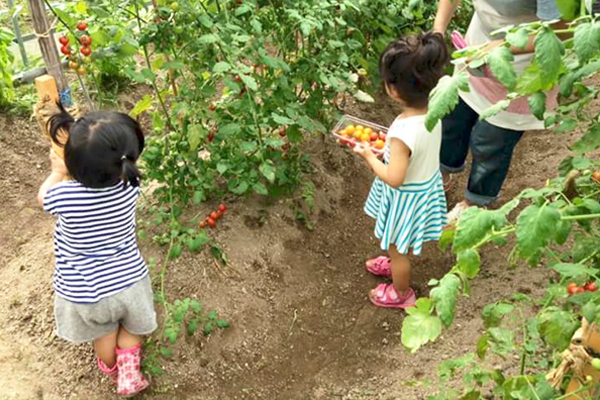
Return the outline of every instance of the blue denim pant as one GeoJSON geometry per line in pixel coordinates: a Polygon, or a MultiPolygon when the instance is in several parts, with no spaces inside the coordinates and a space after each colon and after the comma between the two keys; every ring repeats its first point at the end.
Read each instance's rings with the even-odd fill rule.
{"type": "Polygon", "coordinates": [[[465,196],[467,201],[480,206],[485,206],[497,199],[499,193],[509,169],[513,151],[523,134],[523,131],[515,131],[494,126],[487,122],[479,119],[479,115],[461,99],[452,113],[442,120],[441,169],[443,173],[455,173],[462,172],[465,168],[465,161],[470,148],[472,155],[472,162],[470,174],[465,196]]]}

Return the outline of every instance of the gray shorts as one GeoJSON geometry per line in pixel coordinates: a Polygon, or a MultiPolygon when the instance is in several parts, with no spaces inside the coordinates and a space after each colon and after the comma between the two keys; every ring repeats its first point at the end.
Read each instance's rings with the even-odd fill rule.
{"type": "Polygon", "coordinates": [[[115,332],[121,326],[131,333],[137,335],[147,335],[153,332],[157,327],[156,314],[154,309],[153,294],[149,275],[148,275],[126,289],[112,296],[102,299],[96,303],[73,303],[55,294],[55,317],[57,328],[57,335],[62,338],[75,343],[89,342],[115,332]]]}

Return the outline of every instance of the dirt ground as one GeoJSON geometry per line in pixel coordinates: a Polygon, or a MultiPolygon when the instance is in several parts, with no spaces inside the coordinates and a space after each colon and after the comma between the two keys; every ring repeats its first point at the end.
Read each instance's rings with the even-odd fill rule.
{"type": "MultiPolygon", "coordinates": [[[[154,378],[152,388],[139,397],[145,399],[287,399],[291,398],[332,399],[422,399],[436,391],[436,386],[424,383],[435,378],[435,367],[440,361],[471,351],[483,326],[479,316],[484,305],[518,290],[529,293],[547,279],[542,269],[507,270],[508,248],[485,250],[481,276],[473,283],[471,296],[460,300],[455,324],[441,339],[411,356],[400,344],[400,330],[404,312],[376,308],[369,303],[366,293],[380,281],[364,272],[364,260],[378,254],[378,244],[373,235],[373,222],[361,212],[373,176],[359,159],[327,138],[324,144],[318,138],[310,148],[315,168],[312,178],[317,187],[313,232],[297,224],[290,207],[282,202],[267,205],[262,199],[239,200],[229,204],[229,211],[218,229],[210,233],[223,247],[233,268],[221,273],[208,253],[195,256],[185,253],[169,267],[167,289],[170,298],[196,297],[208,308],[217,309],[232,327],[205,338],[199,335],[179,340],[173,359],[162,362],[166,374],[154,378]],[[264,224],[257,223],[266,212],[264,224]]],[[[73,346],[53,336],[52,250],[53,218],[41,212],[34,197],[49,168],[47,145],[34,121],[0,115],[0,152],[4,160],[0,166],[0,321],[0,399],[117,399],[114,390],[96,369],[89,345],[73,346]]],[[[505,201],[527,186],[539,187],[557,171],[557,165],[567,153],[569,139],[546,132],[527,133],[518,147],[500,202],[505,201]]],[[[427,281],[440,277],[452,267],[453,257],[431,244],[414,262],[414,285],[419,295],[427,295],[427,281]]],[[[352,111],[356,116],[388,124],[397,112],[386,102],[382,104],[353,106],[352,111]]],[[[141,243],[144,255],[162,260],[165,250],[147,241],[141,243]]],[[[461,197],[465,176],[449,200],[451,205],[461,197]]],[[[502,365],[509,368],[515,360],[506,360],[502,365]]]]}

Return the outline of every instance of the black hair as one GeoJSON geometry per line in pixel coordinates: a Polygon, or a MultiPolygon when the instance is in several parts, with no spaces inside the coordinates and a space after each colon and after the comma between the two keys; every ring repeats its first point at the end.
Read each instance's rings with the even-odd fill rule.
{"type": "Polygon", "coordinates": [[[92,188],[103,188],[113,186],[122,180],[125,188],[129,183],[133,186],[139,186],[141,175],[135,164],[144,148],[144,135],[137,121],[125,114],[119,112],[107,111],[93,112],[76,121],[64,108],[59,102],[60,113],[50,118],[48,122],[48,130],[53,141],[58,145],[64,148],[64,161],[70,175],[84,186],[92,188]],[[65,144],[62,129],[69,135],[65,144]]]}
{"type": "Polygon", "coordinates": [[[391,42],[380,56],[379,67],[381,78],[387,86],[395,89],[403,101],[410,107],[426,107],[430,93],[444,74],[444,69],[449,59],[449,53],[442,35],[436,32],[430,32],[413,36],[408,36],[391,42]]]}

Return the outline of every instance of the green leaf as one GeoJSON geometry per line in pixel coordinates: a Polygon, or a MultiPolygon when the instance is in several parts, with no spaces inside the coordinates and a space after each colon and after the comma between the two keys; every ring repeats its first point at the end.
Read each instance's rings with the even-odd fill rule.
{"type": "Polygon", "coordinates": [[[590,152],[600,148],[600,123],[596,123],[588,130],[584,134],[580,139],[571,146],[571,149],[578,154],[582,154],[590,152]]]}
{"type": "Polygon", "coordinates": [[[484,359],[487,351],[489,348],[488,335],[487,333],[480,336],[480,337],[477,342],[476,349],[477,356],[481,359],[484,359]]]}
{"type": "Polygon", "coordinates": [[[518,79],[516,90],[519,94],[526,95],[532,94],[537,92],[549,88],[543,84],[541,77],[540,69],[535,61],[528,65],[518,79]]]}
{"type": "Polygon", "coordinates": [[[240,16],[247,13],[251,11],[252,9],[248,4],[244,3],[235,10],[235,14],[236,16],[240,16]]]}
{"type": "Polygon", "coordinates": [[[444,276],[437,287],[431,290],[430,295],[431,300],[433,300],[437,313],[443,324],[447,327],[452,324],[454,317],[454,313],[456,306],[456,302],[460,287],[460,279],[455,274],[449,273],[444,276]]]}
{"type": "Polygon", "coordinates": [[[442,333],[442,321],[437,317],[432,315],[432,303],[430,299],[426,298],[421,298],[416,301],[416,306],[406,309],[407,315],[403,320],[401,341],[403,345],[413,352],[417,350],[422,346],[431,341],[435,340],[442,333]]]}
{"type": "Polygon", "coordinates": [[[216,320],[218,316],[218,315],[217,311],[213,310],[212,310],[207,314],[207,318],[211,320],[216,320]]]}
{"type": "Polygon", "coordinates": [[[211,334],[214,328],[212,322],[207,322],[204,326],[204,335],[207,336],[211,334]]]}
{"type": "Polygon", "coordinates": [[[478,243],[493,229],[497,230],[503,227],[506,223],[506,218],[502,210],[486,210],[475,207],[469,207],[462,215],[459,221],[453,247],[454,254],[457,254],[472,247],[478,243]]]}
{"type": "Polygon", "coordinates": [[[539,67],[541,81],[543,85],[553,85],[557,80],[563,65],[562,55],[564,54],[564,46],[554,32],[550,27],[542,27],[534,42],[535,46],[535,58],[539,67]]]}
{"type": "Polygon", "coordinates": [[[119,53],[126,56],[132,56],[138,53],[138,46],[137,46],[132,43],[126,42],[122,44],[121,44],[118,50],[119,53]]]}
{"type": "Polygon", "coordinates": [[[173,356],[173,351],[166,347],[162,346],[158,348],[160,353],[163,357],[169,358],[173,356]]]}
{"type": "Polygon", "coordinates": [[[596,319],[598,315],[598,307],[593,300],[591,300],[586,303],[582,308],[582,314],[588,321],[593,323],[596,322],[596,319]]]}
{"type": "Polygon", "coordinates": [[[554,230],[561,218],[559,211],[554,208],[546,206],[540,206],[536,204],[532,204],[523,210],[517,218],[517,225],[516,232],[518,253],[531,263],[537,263],[541,250],[555,234],[554,230]]]}
{"type": "Polygon", "coordinates": [[[571,232],[573,224],[571,221],[567,221],[561,220],[558,224],[555,231],[554,240],[557,244],[561,245],[565,243],[569,236],[571,232]]]}
{"type": "Polygon", "coordinates": [[[255,79],[252,77],[248,75],[242,74],[240,74],[240,77],[245,85],[251,90],[256,91],[258,90],[258,85],[255,79]]]}
{"type": "Polygon", "coordinates": [[[495,48],[488,56],[487,61],[491,70],[496,77],[508,90],[512,91],[516,87],[517,77],[513,65],[514,56],[508,48],[504,46],[500,46],[495,48]]]}
{"type": "Polygon", "coordinates": [[[471,353],[465,355],[456,359],[453,359],[441,362],[438,366],[438,373],[440,380],[444,382],[450,379],[455,377],[457,370],[464,368],[468,366],[474,361],[475,355],[471,353]]]}
{"type": "Polygon", "coordinates": [[[248,183],[246,181],[242,181],[238,186],[230,190],[235,194],[241,195],[245,193],[246,193],[249,187],[248,183]]]}
{"type": "Polygon", "coordinates": [[[597,270],[589,268],[585,265],[576,263],[560,263],[552,266],[552,268],[562,276],[563,278],[573,280],[579,280],[581,281],[585,279],[589,276],[596,274],[597,270]]]}
{"type": "Polygon", "coordinates": [[[540,91],[535,93],[528,98],[529,107],[532,113],[536,118],[540,120],[544,120],[544,116],[546,109],[546,96],[545,92],[540,91]]]}
{"type": "Polygon", "coordinates": [[[209,44],[217,42],[219,39],[219,37],[217,35],[213,34],[207,34],[202,36],[196,41],[201,44],[209,44]]]}
{"type": "Polygon", "coordinates": [[[272,165],[266,162],[263,162],[259,167],[260,172],[261,172],[270,183],[274,183],[275,179],[275,174],[276,168],[272,165]]]}
{"type": "Polygon", "coordinates": [[[198,148],[203,137],[204,129],[201,125],[197,124],[192,124],[188,129],[188,133],[187,137],[191,152],[194,151],[198,148]]]}
{"type": "Polygon", "coordinates": [[[278,124],[283,125],[292,125],[295,123],[294,120],[291,119],[284,116],[282,116],[276,113],[272,113],[272,117],[274,121],[278,124]]]}
{"type": "Polygon", "coordinates": [[[574,35],[574,49],[579,59],[581,64],[585,64],[591,59],[595,57],[600,51],[600,24],[595,22],[591,23],[590,22],[577,25],[574,35]]]}
{"type": "Polygon", "coordinates": [[[529,40],[529,34],[526,28],[520,28],[513,32],[507,32],[505,39],[510,45],[521,49],[525,48],[529,40]]]}
{"type": "Polygon", "coordinates": [[[465,71],[451,76],[445,76],[441,78],[436,87],[430,94],[429,109],[426,119],[426,128],[431,132],[440,120],[452,111],[458,103],[459,97],[459,91],[469,91],[469,75],[465,71]]]}
{"type": "Polygon", "coordinates": [[[198,328],[198,321],[195,319],[193,319],[188,323],[187,328],[187,334],[190,336],[194,335],[197,332],[198,328]]]}
{"type": "Polygon", "coordinates": [[[221,319],[217,319],[215,322],[215,323],[219,328],[224,329],[228,327],[229,327],[229,323],[226,321],[221,319]]]}
{"type": "Polygon", "coordinates": [[[203,191],[195,191],[194,194],[193,201],[196,206],[206,199],[205,194],[203,191]]]}
{"type": "Polygon", "coordinates": [[[230,123],[221,127],[218,132],[219,136],[225,136],[223,137],[236,135],[241,129],[240,125],[235,123],[230,123]]]}
{"type": "Polygon", "coordinates": [[[512,330],[508,328],[502,327],[494,327],[488,329],[488,342],[491,350],[496,354],[504,357],[510,353],[514,348],[514,334],[512,330]]]}
{"type": "Polygon", "coordinates": [[[456,266],[458,270],[465,274],[468,278],[473,279],[478,275],[480,268],[480,256],[478,252],[474,249],[469,249],[462,251],[457,254],[457,262],[456,266]]]}
{"type": "Polygon", "coordinates": [[[171,327],[166,329],[164,335],[169,341],[172,344],[176,343],[178,335],[179,335],[179,329],[178,329],[174,327],[171,327]]]}
{"type": "Polygon", "coordinates": [[[135,106],[130,112],[130,116],[133,118],[137,117],[137,116],[150,108],[152,104],[153,99],[151,95],[146,94],[142,99],[137,102],[135,106]]]}
{"type": "Polygon", "coordinates": [[[228,163],[221,161],[220,160],[217,164],[216,168],[220,175],[224,174],[227,171],[229,167],[228,163]]]}
{"type": "Polygon", "coordinates": [[[361,90],[358,90],[358,91],[354,93],[354,96],[358,101],[366,103],[374,103],[375,101],[373,97],[367,93],[361,90]]]}
{"type": "Polygon", "coordinates": [[[268,191],[266,187],[263,183],[259,182],[257,182],[253,187],[253,189],[256,193],[261,195],[266,196],[268,195],[268,191]]]}
{"type": "Polygon", "coordinates": [[[567,21],[571,21],[575,19],[579,15],[580,5],[580,0],[558,0],[556,1],[558,8],[559,12],[560,12],[563,19],[567,21]]]}
{"type": "Polygon", "coordinates": [[[201,303],[197,300],[195,299],[191,299],[190,303],[190,307],[196,314],[200,314],[202,307],[201,303]]]}
{"type": "Polygon", "coordinates": [[[164,63],[161,67],[161,69],[166,70],[179,70],[185,68],[185,64],[183,62],[179,61],[171,61],[164,63]]]}
{"type": "Polygon", "coordinates": [[[496,115],[500,112],[506,110],[510,104],[511,100],[505,99],[497,102],[497,103],[490,107],[484,110],[483,111],[480,115],[480,120],[484,120],[491,117],[496,115]]]}
{"type": "Polygon", "coordinates": [[[455,236],[456,230],[451,228],[447,228],[442,231],[442,234],[439,240],[439,248],[443,251],[444,251],[453,243],[455,236]]]}
{"type": "Polygon", "coordinates": [[[490,328],[499,326],[504,316],[512,312],[515,308],[513,304],[502,302],[496,302],[485,306],[482,312],[482,317],[484,324],[485,328],[490,328]]]}
{"type": "Polygon", "coordinates": [[[178,243],[172,246],[169,252],[169,259],[172,260],[178,258],[182,253],[182,248],[180,244],[178,243]]]}
{"type": "Polygon", "coordinates": [[[571,312],[565,311],[557,307],[552,306],[541,311],[537,316],[538,322],[538,328],[541,336],[546,343],[551,346],[557,347],[560,352],[569,346],[572,335],[579,326],[579,322],[571,312]]]}

